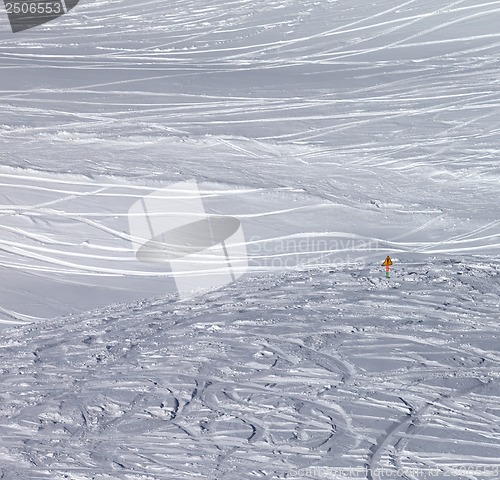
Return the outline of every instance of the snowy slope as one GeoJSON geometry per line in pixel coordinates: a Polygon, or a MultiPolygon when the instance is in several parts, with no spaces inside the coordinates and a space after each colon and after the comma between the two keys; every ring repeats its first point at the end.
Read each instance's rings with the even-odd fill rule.
{"type": "MultiPolygon", "coordinates": [[[[434,253],[498,254],[499,228],[497,209],[499,191],[497,149],[500,95],[498,87],[498,38],[499,2],[456,1],[452,2],[408,1],[403,3],[355,1],[178,2],[85,2],[57,21],[13,35],[4,21],[0,35],[2,115],[0,123],[1,162],[10,168],[0,170],[0,273],[11,280],[0,285],[0,320],[4,323],[22,323],[171,291],[166,271],[135,264],[127,234],[126,213],[136,197],[176,181],[195,178],[206,190],[224,192],[212,211],[241,216],[248,240],[268,240],[328,235],[332,255],[322,263],[366,262],[366,255],[335,255],[340,241],[349,242],[348,250],[367,245],[377,263],[389,250],[434,253]],[[24,168],[53,172],[47,176],[24,168]]],[[[253,251],[253,267],[281,265],[278,250],[268,243],[253,251]],[[263,252],[277,261],[263,261],[263,252]]],[[[283,263],[289,266],[305,262],[295,258],[283,263]]]]}
{"type": "Polygon", "coordinates": [[[500,169],[498,163],[500,112],[500,1],[453,0],[383,0],[161,1],[83,1],[69,14],[37,28],[13,35],[0,8],[0,356],[0,479],[343,478],[336,468],[349,467],[350,478],[470,478],[500,478],[499,332],[500,169]],[[220,290],[184,303],[178,300],[168,266],[139,263],[134,257],[126,215],[132,203],[162,187],[195,178],[208,212],[240,218],[247,242],[249,272],[243,279],[220,290]],[[388,253],[396,262],[388,282],[379,264],[388,253]]]}
{"type": "MultiPolygon", "coordinates": [[[[357,166],[346,160],[329,160],[324,147],[275,146],[272,153],[262,151],[262,145],[246,140],[218,141],[204,141],[204,154],[217,160],[204,162],[200,147],[196,163],[183,158],[190,149],[171,142],[183,154],[169,162],[184,172],[174,176],[176,180],[197,178],[208,213],[234,215],[242,221],[252,271],[293,269],[297,265],[379,264],[386,254],[396,252],[421,253],[423,262],[431,254],[499,255],[500,222],[497,209],[499,182],[489,178],[482,180],[471,174],[464,178],[430,167],[422,167],[410,175],[379,165],[357,166]],[[241,157],[251,155],[251,162],[239,163],[241,157]],[[242,149],[244,153],[234,153],[233,148],[242,149]]],[[[50,174],[3,167],[0,171],[1,205],[0,271],[11,280],[0,286],[0,319],[6,322],[23,322],[83,311],[105,305],[175,291],[168,265],[143,264],[136,261],[129,232],[128,209],[141,197],[169,184],[169,172],[147,179],[126,179],[122,177],[89,177],[78,175],[50,174]]]]}
{"type": "Polygon", "coordinates": [[[377,278],[377,269],[313,270],[246,280],[191,302],[177,302],[174,298],[160,299],[54,321],[8,333],[2,343],[0,428],[2,432],[1,467],[3,478],[49,479],[62,478],[186,479],[197,478],[342,478],[333,474],[340,467],[351,468],[351,478],[366,478],[388,468],[386,478],[396,478],[395,473],[425,472],[429,478],[497,478],[500,458],[499,336],[498,323],[500,264],[474,264],[454,259],[435,262],[432,272],[423,264],[400,268],[389,284],[377,278]]]}

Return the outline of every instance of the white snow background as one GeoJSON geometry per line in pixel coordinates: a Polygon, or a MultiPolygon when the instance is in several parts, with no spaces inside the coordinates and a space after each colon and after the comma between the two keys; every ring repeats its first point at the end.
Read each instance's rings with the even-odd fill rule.
{"type": "Polygon", "coordinates": [[[33,29],[12,35],[4,8],[0,8],[0,466],[1,479],[246,479],[313,478],[500,479],[499,317],[500,305],[500,164],[500,1],[460,0],[361,0],[173,1],[83,0],[68,15],[33,29]],[[208,212],[240,218],[247,242],[250,269],[242,279],[214,292],[179,302],[169,267],[137,262],[128,231],[127,209],[140,198],[176,182],[196,179],[208,212]],[[395,261],[388,281],[381,263],[388,253],[395,261]]]}

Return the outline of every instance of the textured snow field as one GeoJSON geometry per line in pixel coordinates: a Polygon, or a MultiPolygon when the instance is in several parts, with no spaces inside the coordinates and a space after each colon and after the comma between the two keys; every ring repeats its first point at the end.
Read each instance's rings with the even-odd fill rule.
{"type": "Polygon", "coordinates": [[[399,268],[389,283],[378,278],[378,268],[301,271],[244,280],[198,299],[182,303],[173,298],[142,302],[62,320],[42,322],[4,338],[2,349],[1,454],[3,478],[124,478],[128,479],[185,478],[343,478],[335,473],[345,467],[344,478],[471,478],[498,478],[500,447],[500,403],[498,385],[500,370],[498,319],[500,265],[435,259],[432,272],[425,264],[399,268]]]}
{"type": "Polygon", "coordinates": [[[500,399],[499,376],[500,244],[498,136],[500,129],[500,1],[353,0],[199,1],[82,1],[71,13],[45,25],[12,35],[3,8],[0,14],[0,342],[0,479],[96,479],[385,478],[500,479],[500,399]],[[135,201],[161,187],[196,178],[208,212],[239,217],[248,243],[249,272],[241,281],[189,301],[178,301],[169,268],[137,263],[128,232],[127,211],[135,201]],[[385,279],[380,263],[388,253],[396,260],[390,280],[385,279]]]}

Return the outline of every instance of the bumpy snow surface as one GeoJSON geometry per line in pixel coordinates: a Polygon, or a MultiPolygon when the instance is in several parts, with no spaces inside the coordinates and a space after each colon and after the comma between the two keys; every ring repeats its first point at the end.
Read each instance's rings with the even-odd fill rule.
{"type": "Polygon", "coordinates": [[[12,34],[3,9],[0,26],[0,479],[315,479],[500,479],[500,216],[499,132],[500,128],[500,1],[278,0],[255,1],[181,0],[147,2],[82,0],[70,13],[42,26],[12,34]],[[249,268],[243,277],[215,291],[180,300],[169,265],[139,263],[132,247],[128,211],[134,203],[157,190],[195,178],[207,213],[239,218],[246,241],[249,268]],[[389,280],[380,264],[390,254],[394,262],[389,280]]]}

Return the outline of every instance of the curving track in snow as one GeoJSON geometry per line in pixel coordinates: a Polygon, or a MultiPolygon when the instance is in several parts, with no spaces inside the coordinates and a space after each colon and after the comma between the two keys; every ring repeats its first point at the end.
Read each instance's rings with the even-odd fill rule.
{"type": "Polygon", "coordinates": [[[177,479],[188,478],[313,478],[318,471],[331,476],[340,467],[366,471],[371,479],[383,468],[385,472],[431,470],[436,478],[473,478],[456,473],[474,470],[494,479],[500,453],[498,377],[500,373],[497,318],[499,265],[469,269],[464,262],[435,262],[432,274],[419,274],[410,282],[399,269],[392,284],[372,281],[376,273],[367,269],[285,273],[281,276],[255,277],[199,299],[183,303],[171,299],[143,302],[58,321],[49,321],[14,332],[6,332],[0,351],[2,356],[0,426],[2,430],[2,466],[5,478],[58,478],[65,474],[75,478],[177,479]],[[445,301],[467,296],[467,303],[445,301]]]}
{"type": "Polygon", "coordinates": [[[317,478],[318,471],[331,476],[338,467],[361,468],[360,477],[371,479],[383,467],[410,480],[423,477],[416,469],[433,469],[433,478],[497,478],[500,465],[498,317],[499,306],[498,134],[499,130],[500,2],[467,0],[325,1],[308,0],[123,2],[82,0],[76,9],[56,21],[12,36],[3,14],[0,31],[0,321],[8,324],[47,320],[2,333],[0,377],[0,479],[58,479],[317,478]],[[134,261],[126,224],[128,208],[138,197],[176,181],[197,178],[212,212],[238,215],[245,227],[252,270],[245,280],[190,302],[179,303],[174,297],[138,301],[169,292],[169,272],[162,268],[151,270],[134,261]],[[389,284],[380,276],[380,260],[390,251],[396,264],[389,284]]]}

